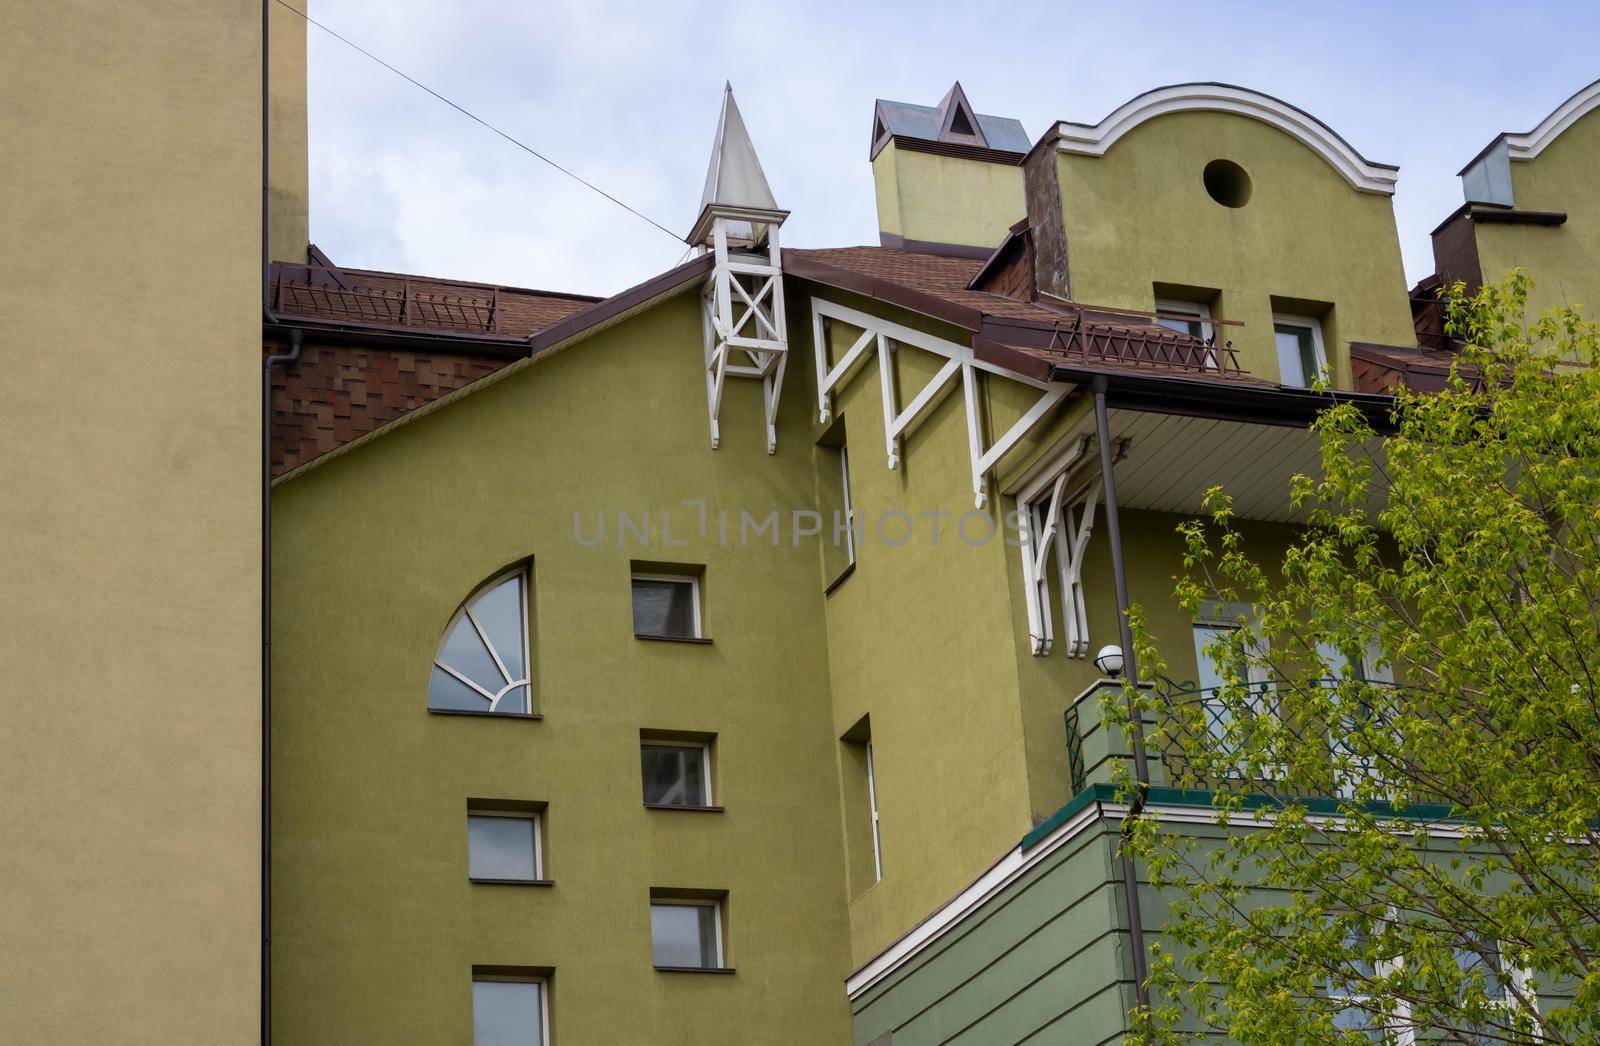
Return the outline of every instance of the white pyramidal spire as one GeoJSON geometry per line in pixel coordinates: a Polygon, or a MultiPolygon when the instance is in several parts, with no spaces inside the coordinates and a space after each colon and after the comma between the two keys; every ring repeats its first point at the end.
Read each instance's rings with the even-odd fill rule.
{"type": "Polygon", "coordinates": [[[768,210],[778,209],[734,97],[730,83],[726,83],[701,204],[701,211],[711,205],[768,210]]]}
{"type": "Polygon", "coordinates": [[[720,445],[720,409],[728,377],[758,379],[763,387],[768,453],[776,452],[776,418],[787,361],[787,331],[778,230],[788,215],[776,204],[733,95],[731,84],[726,84],[699,215],[685,241],[715,260],[702,294],[710,439],[713,450],[720,445]]]}

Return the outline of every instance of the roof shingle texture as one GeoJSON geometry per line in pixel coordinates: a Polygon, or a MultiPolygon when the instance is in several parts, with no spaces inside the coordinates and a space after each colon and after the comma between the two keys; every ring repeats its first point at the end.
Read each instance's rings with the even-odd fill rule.
{"type": "Polygon", "coordinates": [[[376,323],[417,328],[523,338],[599,300],[591,296],[563,294],[529,289],[359,269],[318,269],[301,266],[282,266],[283,279],[274,278],[274,311],[287,315],[310,316],[334,322],[376,323]]]}
{"type": "Polygon", "coordinates": [[[969,290],[968,285],[984,263],[980,260],[911,252],[895,248],[871,246],[815,249],[787,249],[785,255],[810,258],[822,263],[862,275],[881,279],[967,307],[987,315],[1051,323],[1066,318],[1062,311],[988,292],[969,290]]]}

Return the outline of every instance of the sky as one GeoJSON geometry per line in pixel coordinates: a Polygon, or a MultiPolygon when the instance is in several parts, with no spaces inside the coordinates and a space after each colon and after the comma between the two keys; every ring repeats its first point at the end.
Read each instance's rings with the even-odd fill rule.
{"type": "MultiPolygon", "coordinates": [[[[696,216],[724,81],[730,81],[779,205],[793,212],[782,231],[786,247],[877,243],[877,227],[868,149],[875,98],[935,105],[958,79],[977,112],[1018,118],[1035,141],[1058,119],[1094,123],[1135,94],[1169,83],[1222,80],[1271,94],[1314,113],[1370,160],[1401,167],[1394,205],[1408,279],[1433,271],[1429,232],[1462,201],[1456,172],[1500,131],[1528,131],[1568,96],[1600,76],[1600,3],[1264,3],[1030,2],[720,3],[540,0],[309,0],[311,16],[681,235],[696,216]]],[[[612,294],[670,267],[683,257],[686,245],[578,184],[316,29],[308,27],[311,237],[338,264],[594,294],[612,294]]]]}

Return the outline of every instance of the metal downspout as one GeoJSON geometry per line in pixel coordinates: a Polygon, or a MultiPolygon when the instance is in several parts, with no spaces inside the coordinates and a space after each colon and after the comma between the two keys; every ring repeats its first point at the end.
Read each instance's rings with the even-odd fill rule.
{"type": "MultiPolygon", "coordinates": [[[[1121,537],[1108,412],[1106,402],[1106,377],[1097,375],[1092,384],[1102,477],[1106,527],[1109,536],[1125,678],[1137,684],[1138,672],[1128,612],[1130,607],[1121,537]]],[[[1136,999],[1142,1009],[1149,1010],[1148,961],[1144,940],[1137,871],[1132,858],[1123,852],[1119,857],[1129,930],[1136,999]]],[[[1128,702],[1130,736],[1133,755],[1136,787],[1124,825],[1124,831],[1141,814],[1150,783],[1141,712],[1130,695],[1128,702]]]]}
{"type": "Polygon", "coordinates": [[[301,354],[303,331],[290,329],[291,349],[290,353],[265,356],[263,361],[262,496],[262,518],[261,613],[263,625],[262,648],[261,756],[262,764],[262,872],[261,876],[262,966],[261,1026],[262,1030],[261,1046],[269,1046],[271,1039],[270,1014],[270,974],[271,738],[271,480],[272,374],[274,367],[281,364],[293,364],[301,354]]]}
{"type": "MultiPolygon", "coordinates": [[[[260,895],[259,1012],[261,1046],[271,1046],[270,951],[270,825],[271,803],[270,743],[271,544],[270,505],[271,460],[271,370],[276,363],[288,361],[280,355],[267,356],[263,362],[262,382],[261,589],[261,605],[260,786],[260,895]]],[[[260,250],[261,306],[264,319],[271,321],[269,306],[270,225],[270,85],[269,64],[271,0],[261,0],[261,181],[260,250]]],[[[299,345],[297,339],[289,358],[298,357],[299,345]]]]}

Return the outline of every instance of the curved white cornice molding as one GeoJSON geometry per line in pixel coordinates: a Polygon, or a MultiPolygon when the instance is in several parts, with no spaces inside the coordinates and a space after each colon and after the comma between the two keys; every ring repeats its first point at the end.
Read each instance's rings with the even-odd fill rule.
{"type": "Polygon", "coordinates": [[[1516,160],[1531,160],[1573,124],[1600,106],[1600,79],[1575,93],[1554,110],[1533,130],[1520,134],[1506,132],[1499,137],[1507,142],[1509,158],[1516,160]]]}
{"type": "Polygon", "coordinates": [[[1309,113],[1273,97],[1248,89],[1220,83],[1191,83],[1161,87],[1132,98],[1095,125],[1062,122],[1057,125],[1058,147],[1061,151],[1094,156],[1103,155],[1124,135],[1147,121],[1169,113],[1189,111],[1214,111],[1234,113],[1265,122],[1296,138],[1332,165],[1354,188],[1369,193],[1393,195],[1399,168],[1368,161],[1337,133],[1309,113]]]}
{"type": "Polygon", "coordinates": [[[1516,205],[1510,167],[1511,161],[1531,161],[1566,130],[1584,116],[1600,107],[1600,79],[1571,95],[1532,130],[1520,134],[1505,132],[1496,137],[1459,172],[1466,200],[1508,207],[1516,205]]]}

